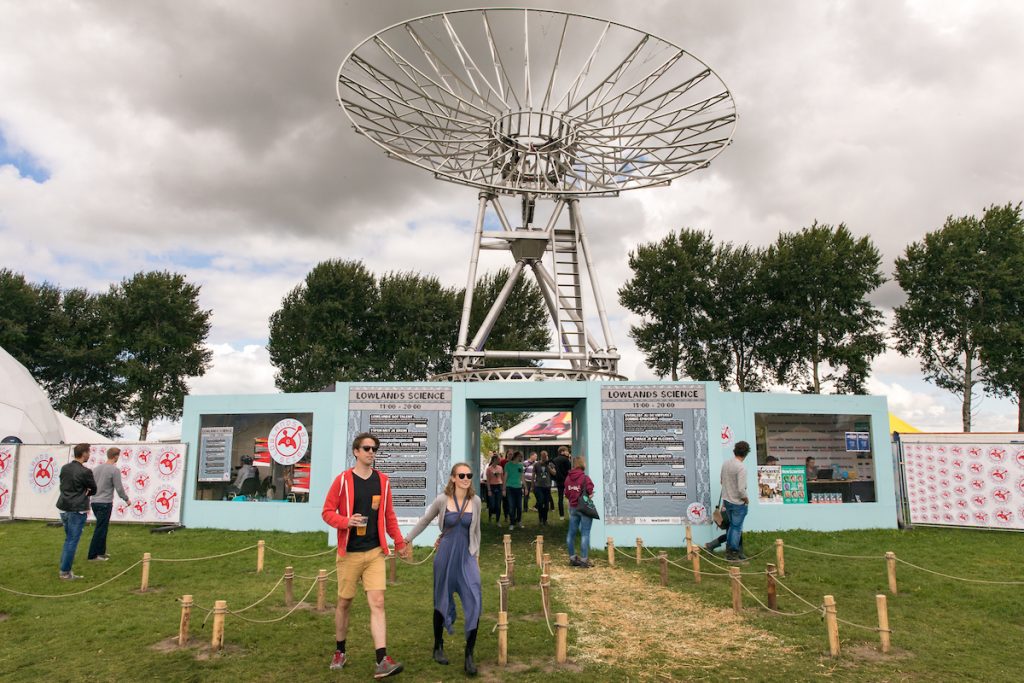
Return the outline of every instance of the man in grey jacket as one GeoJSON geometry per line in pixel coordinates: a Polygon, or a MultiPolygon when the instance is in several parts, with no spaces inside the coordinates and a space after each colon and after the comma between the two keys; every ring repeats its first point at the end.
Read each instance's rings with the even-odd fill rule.
{"type": "Polygon", "coordinates": [[[723,463],[720,475],[724,505],[729,517],[729,525],[726,536],[726,559],[732,561],[747,560],[742,551],[742,534],[743,524],[748,508],[749,500],[747,492],[747,474],[743,464],[750,451],[750,445],[745,441],[739,441],[734,446],[733,453],[735,457],[723,463]]]}
{"type": "Polygon", "coordinates": [[[108,529],[113,507],[113,497],[115,492],[125,503],[130,505],[130,500],[124,489],[120,469],[117,465],[120,454],[120,449],[116,447],[107,448],[107,462],[94,467],[93,472],[96,483],[97,491],[91,501],[91,506],[96,522],[89,548],[87,559],[91,561],[107,561],[109,557],[106,552],[106,542],[108,529]]]}

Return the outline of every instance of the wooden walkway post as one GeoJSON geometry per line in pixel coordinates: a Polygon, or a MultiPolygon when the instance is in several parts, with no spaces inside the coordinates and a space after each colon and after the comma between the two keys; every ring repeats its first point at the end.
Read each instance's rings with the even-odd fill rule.
{"type": "Polygon", "coordinates": [[[178,643],[179,647],[185,647],[189,639],[189,632],[191,616],[191,609],[193,605],[193,595],[183,595],[182,600],[181,615],[180,619],[178,643]]]}
{"type": "Polygon", "coordinates": [[[876,604],[878,616],[880,641],[882,653],[888,653],[890,649],[890,633],[887,606],[887,598],[883,593],[876,595],[876,604]]]}
{"type": "Polygon", "coordinates": [[[767,603],[769,608],[773,610],[777,610],[776,566],[768,562],[766,571],[767,581],[767,603]]]}
{"type": "Polygon", "coordinates": [[[499,579],[499,611],[504,612],[508,611],[508,591],[510,583],[507,575],[502,574],[499,579]]]}
{"type": "Polygon", "coordinates": [[[775,543],[777,574],[779,578],[785,578],[784,547],[784,543],[783,539],[776,539],[775,543]]]}
{"type": "Polygon", "coordinates": [[[607,537],[607,551],[608,561],[609,567],[614,568],[615,566],[615,550],[614,541],[612,537],[607,537]]]}
{"type": "Polygon", "coordinates": [[[541,575],[540,581],[540,585],[542,596],[542,601],[544,608],[545,614],[549,613],[550,609],[550,577],[547,573],[541,575]]]}
{"type": "Polygon", "coordinates": [[[225,615],[227,611],[227,603],[223,600],[217,600],[215,603],[213,617],[213,626],[211,642],[211,647],[216,651],[222,651],[224,644],[224,629],[225,615]]]}
{"type": "Polygon", "coordinates": [[[510,555],[507,559],[507,571],[508,581],[510,586],[515,586],[515,557],[510,555]]]}
{"type": "Polygon", "coordinates": [[[661,583],[662,586],[668,586],[668,561],[667,552],[661,551],[658,556],[660,565],[661,583]]]}
{"type": "Polygon", "coordinates": [[[389,554],[388,558],[389,564],[389,570],[388,585],[397,585],[397,549],[389,554]]]}
{"type": "Polygon", "coordinates": [[[693,567],[693,571],[695,583],[699,584],[701,583],[700,562],[700,552],[695,550],[692,554],[691,559],[693,567]]]}
{"type": "Polygon", "coordinates": [[[550,559],[550,553],[543,553],[543,563],[541,569],[543,573],[549,573],[550,559]]]}
{"type": "Polygon", "coordinates": [[[896,595],[898,594],[898,590],[896,578],[896,556],[894,552],[890,551],[885,554],[887,569],[889,590],[891,594],[896,595]]]}
{"type": "Polygon", "coordinates": [[[257,544],[257,562],[256,573],[262,573],[264,569],[265,549],[265,540],[259,540],[257,544]]]}
{"type": "Polygon", "coordinates": [[[687,553],[688,558],[693,554],[694,548],[692,536],[692,529],[690,525],[686,525],[685,530],[685,534],[687,553]]]}
{"type": "Polygon", "coordinates": [[[732,593],[732,605],[735,612],[739,613],[742,608],[742,594],[740,568],[738,567],[730,567],[729,572],[731,581],[732,593]]]}
{"type": "Polygon", "coordinates": [[[500,611],[498,615],[498,621],[497,625],[498,635],[498,665],[503,666],[507,665],[508,625],[508,615],[507,611],[500,611]]]}
{"type": "Polygon", "coordinates": [[[511,544],[512,538],[510,534],[504,534],[503,536],[504,554],[507,559],[512,553],[511,548],[511,544]]]}
{"type": "Polygon", "coordinates": [[[837,657],[840,653],[840,648],[838,626],[836,607],[834,596],[830,595],[825,595],[824,600],[825,613],[830,653],[831,657],[837,657]]]}
{"type": "Polygon", "coordinates": [[[642,555],[643,542],[642,538],[638,537],[636,539],[636,563],[638,567],[641,563],[642,555]]]}
{"type": "Polygon", "coordinates": [[[556,625],[556,663],[561,664],[566,663],[567,657],[568,613],[557,613],[555,621],[556,625]]]}
{"type": "Polygon", "coordinates": [[[535,557],[536,563],[539,567],[543,567],[543,555],[544,537],[545,536],[541,535],[536,536],[535,551],[535,557]]]}
{"type": "Polygon", "coordinates": [[[151,558],[151,554],[147,552],[143,554],[142,564],[141,581],[140,592],[146,592],[148,589],[151,558]]]}
{"type": "Polygon", "coordinates": [[[327,570],[323,569],[318,570],[317,583],[317,610],[323,612],[326,608],[326,596],[327,574],[327,570]]]}
{"type": "Polygon", "coordinates": [[[285,568],[284,579],[284,592],[285,606],[291,608],[294,604],[293,584],[294,574],[293,567],[289,566],[285,568]]]}

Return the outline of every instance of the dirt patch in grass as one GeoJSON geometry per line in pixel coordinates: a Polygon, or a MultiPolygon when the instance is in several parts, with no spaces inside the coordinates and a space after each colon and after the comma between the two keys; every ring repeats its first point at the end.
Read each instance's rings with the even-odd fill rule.
{"type": "Polygon", "coordinates": [[[6,621],[9,617],[10,616],[6,613],[0,612],[0,622],[6,621]]]}
{"type": "Polygon", "coordinates": [[[756,659],[766,661],[784,657],[788,651],[774,635],[750,626],[730,610],[712,607],[692,596],[676,592],[652,583],[639,574],[616,568],[596,568],[586,571],[559,570],[552,574],[553,583],[562,601],[571,606],[570,626],[576,638],[568,653],[573,660],[646,670],[651,678],[671,676],[671,671],[680,669],[713,670],[730,661],[756,659]]]}
{"type": "Polygon", "coordinates": [[[861,644],[855,646],[845,647],[840,651],[841,658],[854,660],[858,662],[869,662],[873,663],[886,662],[903,659],[907,659],[913,656],[911,652],[898,648],[891,647],[889,653],[882,653],[880,647],[866,644],[861,644]]]}
{"type": "Polygon", "coordinates": [[[212,657],[236,655],[244,652],[243,648],[236,645],[226,644],[221,652],[215,652],[209,642],[204,642],[193,637],[184,648],[179,648],[177,636],[172,636],[150,646],[151,650],[164,654],[184,650],[189,651],[198,662],[208,660],[212,657]]]}
{"type": "Polygon", "coordinates": [[[490,683],[512,680],[516,674],[521,674],[528,671],[533,672],[539,671],[556,675],[561,672],[568,672],[577,673],[582,671],[581,667],[573,662],[568,662],[562,665],[555,664],[550,657],[545,659],[523,660],[508,664],[504,667],[493,664],[478,664],[478,680],[490,683]]]}

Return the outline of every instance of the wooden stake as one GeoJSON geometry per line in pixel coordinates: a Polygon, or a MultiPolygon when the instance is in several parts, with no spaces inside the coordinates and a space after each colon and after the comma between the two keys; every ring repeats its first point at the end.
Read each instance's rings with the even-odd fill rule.
{"type": "Polygon", "coordinates": [[[615,566],[615,550],[614,541],[612,537],[607,537],[607,549],[608,561],[609,567],[614,568],[615,566]]]}
{"type": "Polygon", "coordinates": [[[542,573],[549,573],[550,559],[550,553],[544,553],[543,556],[542,573]]]}
{"type": "Polygon", "coordinates": [[[568,613],[557,613],[555,621],[556,627],[556,661],[559,665],[565,663],[567,659],[567,645],[568,617],[568,613]]]}
{"type": "Polygon", "coordinates": [[[538,567],[543,567],[543,554],[544,536],[539,534],[536,538],[535,549],[535,559],[538,567]]]}
{"type": "Polygon", "coordinates": [[[512,538],[510,534],[505,534],[503,537],[504,553],[506,558],[511,555],[511,540],[512,538]]]}
{"type": "Polygon", "coordinates": [[[508,615],[507,611],[500,611],[498,615],[497,632],[498,630],[498,665],[503,666],[507,665],[508,627],[508,615]]]}
{"type": "Polygon", "coordinates": [[[191,616],[191,609],[193,605],[193,595],[183,595],[182,600],[181,615],[180,619],[178,643],[179,647],[185,647],[189,639],[189,631],[191,616]]]}
{"type": "Polygon", "coordinates": [[[515,586],[515,556],[510,556],[507,560],[507,569],[508,581],[510,586],[515,586]]]}
{"type": "Polygon", "coordinates": [[[227,611],[227,603],[223,600],[217,600],[214,607],[213,624],[211,643],[211,647],[216,651],[222,651],[224,644],[224,629],[225,615],[227,611]]]}
{"type": "Polygon", "coordinates": [[[768,563],[766,572],[767,580],[767,597],[768,607],[773,610],[777,610],[777,596],[776,575],[777,571],[774,564],[768,563]]]}
{"type": "Polygon", "coordinates": [[[729,571],[732,589],[732,605],[735,612],[739,613],[742,608],[742,594],[740,568],[738,567],[731,567],[729,571]]]}
{"type": "Polygon", "coordinates": [[[294,572],[292,566],[285,567],[284,580],[285,606],[289,608],[294,605],[293,584],[294,572]]]}
{"type": "Polygon", "coordinates": [[[502,574],[499,579],[499,611],[504,612],[508,611],[508,591],[510,583],[507,575],[502,574]]]}
{"type": "Polygon", "coordinates": [[[776,563],[778,575],[779,578],[785,578],[784,549],[784,543],[783,539],[776,539],[775,543],[776,555],[776,563]]]}
{"type": "Polygon", "coordinates": [[[389,567],[389,576],[388,581],[389,585],[397,585],[397,551],[393,551],[388,555],[389,567]]]}
{"type": "Polygon", "coordinates": [[[147,552],[143,554],[142,566],[141,583],[140,592],[146,592],[148,589],[151,557],[150,553],[147,552]]]}
{"type": "Polygon", "coordinates": [[[692,536],[692,529],[690,525],[686,525],[685,529],[685,533],[687,553],[687,557],[690,557],[694,551],[694,546],[692,536]]]}
{"type": "Polygon", "coordinates": [[[876,604],[878,616],[880,641],[882,653],[888,653],[890,649],[890,633],[887,606],[887,598],[883,593],[876,595],[876,604]]]}
{"type": "Polygon", "coordinates": [[[661,551],[658,556],[659,558],[661,578],[661,586],[668,586],[668,561],[667,552],[661,551]]]}
{"type": "Polygon", "coordinates": [[[885,555],[887,566],[888,581],[890,594],[898,595],[898,591],[896,577],[896,557],[894,552],[888,551],[885,555]]]}
{"type": "Polygon", "coordinates": [[[638,567],[641,563],[642,555],[643,542],[642,538],[638,537],[636,539],[636,563],[638,567]]]}
{"type": "Polygon", "coordinates": [[[700,552],[693,552],[691,558],[693,567],[693,571],[695,583],[699,584],[701,583],[700,562],[700,552]]]}
{"type": "Polygon", "coordinates": [[[262,573],[264,569],[265,547],[265,540],[259,540],[257,544],[257,567],[256,569],[257,573],[262,573]]]}
{"type": "Polygon", "coordinates": [[[831,657],[837,657],[840,653],[840,648],[836,605],[833,595],[825,595],[824,599],[825,613],[829,644],[831,657]]]}
{"type": "Polygon", "coordinates": [[[317,605],[316,609],[321,612],[325,610],[326,604],[327,570],[323,569],[320,569],[317,577],[317,605]]]}
{"type": "Polygon", "coordinates": [[[549,593],[550,587],[550,579],[548,574],[541,574],[540,584],[544,609],[546,614],[550,612],[550,597],[549,593]]]}

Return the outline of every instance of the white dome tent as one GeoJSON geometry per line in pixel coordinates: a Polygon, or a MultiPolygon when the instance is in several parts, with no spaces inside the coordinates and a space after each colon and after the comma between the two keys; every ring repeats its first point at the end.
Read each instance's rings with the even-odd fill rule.
{"type": "Polygon", "coordinates": [[[4,349],[0,346],[0,439],[10,436],[16,437],[26,444],[57,444],[65,441],[64,432],[57,414],[53,409],[46,394],[23,365],[16,360],[4,349]]]}

